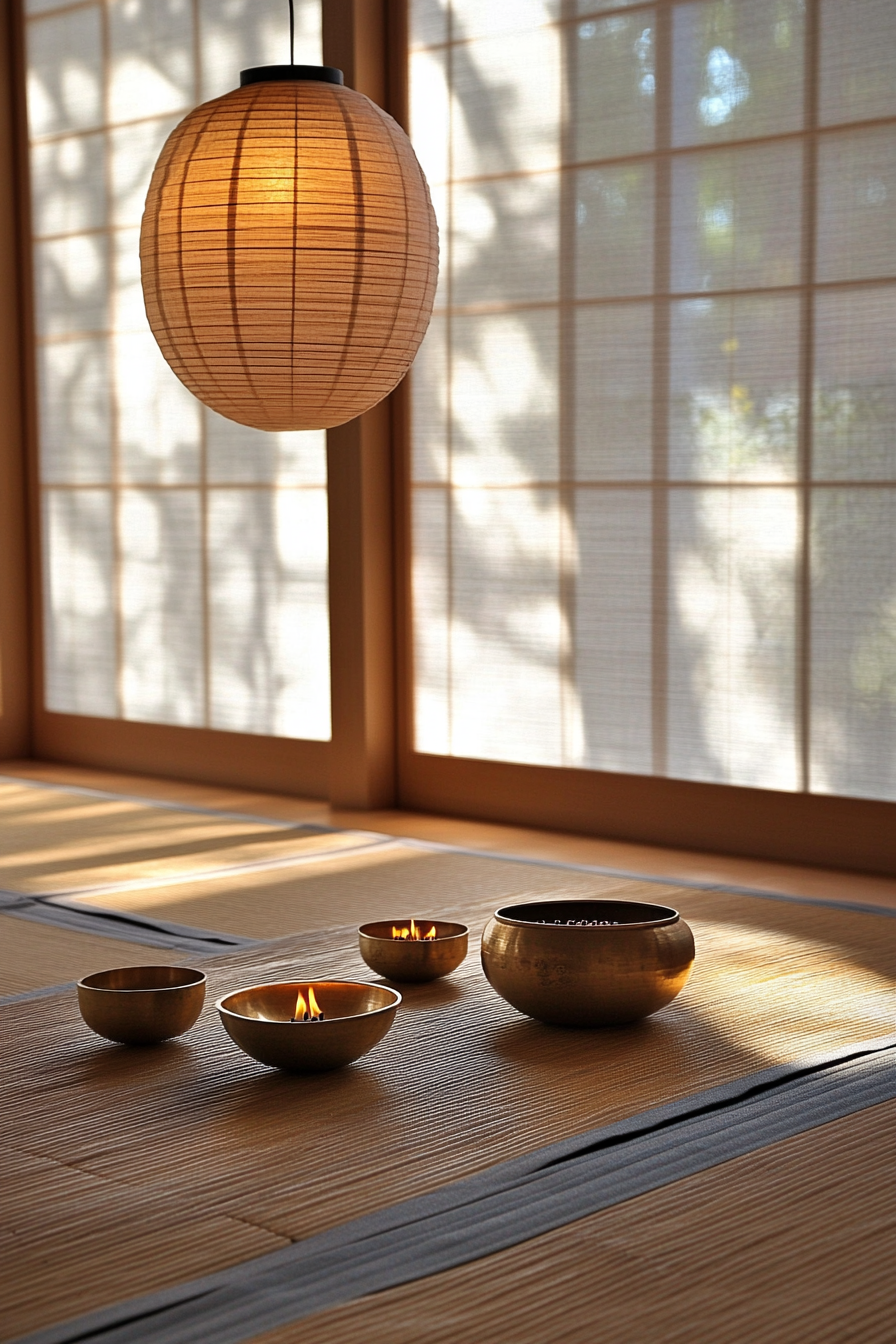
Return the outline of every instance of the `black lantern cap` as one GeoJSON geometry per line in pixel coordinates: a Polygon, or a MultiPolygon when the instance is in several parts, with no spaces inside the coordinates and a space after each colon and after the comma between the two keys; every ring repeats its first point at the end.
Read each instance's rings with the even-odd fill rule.
{"type": "Polygon", "coordinates": [[[317,81],[340,85],[344,83],[343,72],[337,68],[325,66],[295,65],[271,65],[273,66],[256,67],[240,71],[240,86],[269,81],[317,81]]]}

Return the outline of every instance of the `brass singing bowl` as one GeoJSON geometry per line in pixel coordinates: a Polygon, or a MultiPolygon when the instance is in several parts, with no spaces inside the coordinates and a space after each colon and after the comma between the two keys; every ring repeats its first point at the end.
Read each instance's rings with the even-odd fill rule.
{"type": "Polygon", "coordinates": [[[499,909],[483,931],[481,952],[484,974],[498,994],[522,1013],[550,1024],[586,1027],[630,1023],[654,1013],[672,1001],[688,981],[696,952],[691,930],[674,908],[639,902],[599,900],[538,901],[499,909]],[[614,921],[603,926],[581,927],[566,922],[576,920],[614,921]]]}
{"type": "Polygon", "coordinates": [[[258,1062],[290,1072],[311,1073],[339,1068],[360,1058],[384,1037],[392,1025],[402,995],[389,987],[363,983],[328,980],[265,984],[239,990],[220,999],[216,1004],[225,1029],[238,1047],[258,1062]],[[291,1021],[300,990],[307,1000],[310,986],[324,1015],[323,1021],[291,1021]]]}
{"type": "Polygon", "coordinates": [[[426,982],[448,974],[462,963],[468,951],[468,927],[463,924],[415,917],[416,923],[427,931],[434,926],[436,930],[436,938],[428,940],[393,939],[392,927],[409,927],[410,919],[367,923],[359,927],[359,947],[362,958],[373,971],[390,980],[401,982],[426,982]]]}
{"type": "Polygon", "coordinates": [[[202,972],[188,968],[168,966],[136,966],[103,971],[85,977],[78,982],[77,990],[80,1012],[87,1025],[100,1036],[119,1043],[139,1045],[152,1044],[181,1035],[192,1027],[198,1018],[205,999],[206,976],[202,972]]]}

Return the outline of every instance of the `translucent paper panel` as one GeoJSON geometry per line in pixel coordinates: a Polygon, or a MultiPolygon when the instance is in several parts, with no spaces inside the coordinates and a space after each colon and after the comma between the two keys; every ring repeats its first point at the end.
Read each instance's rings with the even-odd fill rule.
{"type": "Polygon", "coordinates": [[[123,480],[134,483],[199,483],[201,467],[201,406],[176,378],[164,360],[151,333],[122,334],[114,337],[114,393],[118,409],[117,429],[120,467],[123,480]]]}
{"type": "Polygon", "coordinates": [[[557,167],[560,158],[562,41],[559,28],[543,28],[532,31],[519,31],[470,43],[454,51],[452,73],[455,96],[452,105],[453,176],[463,178],[521,170],[531,171],[557,167]]]}
{"type": "Polygon", "coordinates": [[[408,64],[410,127],[416,153],[430,186],[447,182],[451,175],[451,98],[449,86],[451,51],[444,49],[411,52],[408,64]]]}
{"type": "Polygon", "coordinates": [[[32,136],[36,136],[88,129],[101,125],[104,119],[103,101],[101,13],[99,3],[57,15],[49,14],[29,27],[27,92],[29,129],[32,136]]]}
{"type": "Polygon", "coordinates": [[[651,651],[651,606],[652,528],[650,491],[579,489],[575,494],[575,527],[577,563],[575,594],[575,691],[581,717],[582,746],[581,764],[588,768],[647,774],[652,768],[651,651]]]}
{"type": "Polygon", "coordinates": [[[413,53],[417,48],[446,42],[449,37],[449,10],[442,0],[416,0],[410,7],[409,22],[409,47],[413,53]]]}
{"type": "Polygon", "coordinates": [[[451,662],[450,497],[446,490],[416,488],[412,497],[414,544],[412,577],[414,649],[414,684],[415,748],[426,753],[447,754],[451,752],[451,710],[452,666],[451,662]]]}
{"type": "Polygon", "coordinates": [[[451,327],[452,391],[452,478],[455,484],[464,485],[556,480],[558,469],[558,320],[556,312],[551,309],[505,313],[481,317],[455,317],[451,327]]]}
{"type": "Polygon", "coordinates": [[[550,0],[411,0],[412,132],[435,186],[445,266],[434,324],[413,373],[415,723],[423,751],[650,773],[661,759],[672,776],[775,789],[803,788],[805,697],[815,695],[811,730],[825,732],[812,769],[820,788],[893,796],[894,759],[886,646],[896,518],[861,511],[896,474],[896,139],[888,119],[896,120],[896,5],[890,0],[646,0],[550,0]],[[815,492],[815,634],[802,645],[808,558],[803,520],[807,472],[829,485],[815,492]],[[849,481],[866,483],[841,508],[833,542],[822,544],[827,515],[849,481]],[[803,122],[817,89],[820,134],[803,122]],[[817,685],[815,658],[828,659],[817,685]]]}
{"type": "Polygon", "coordinates": [[[847,280],[892,275],[896,269],[896,228],[893,221],[896,204],[896,139],[891,126],[822,137],[819,146],[817,274],[820,280],[847,280]]]}
{"type": "Polygon", "coordinates": [[[645,10],[633,15],[590,20],[570,27],[567,35],[569,76],[574,92],[572,113],[573,157],[580,160],[594,160],[618,157],[647,151],[653,148],[655,137],[655,21],[653,11],[645,10]]]}
{"type": "Polygon", "coordinates": [[[105,183],[104,176],[105,138],[101,133],[45,142],[35,146],[31,156],[32,224],[34,233],[37,237],[80,232],[100,227],[105,221],[105,183]]]}
{"type": "Polygon", "coordinates": [[[640,0],[575,0],[575,11],[581,14],[588,14],[625,8],[640,2],[640,0]]]}
{"type": "MultiPolygon", "coordinates": [[[[51,707],[71,712],[198,726],[236,726],[251,732],[329,735],[329,669],[326,597],[326,457],[324,432],[262,435],[208,413],[170,371],[148,329],[140,280],[139,228],[151,173],[170,129],[197,100],[237,87],[241,67],[288,61],[288,7],[280,0],[90,0],[56,14],[52,0],[30,0],[30,11],[42,14],[26,24],[33,204],[41,482],[46,492],[45,589],[51,707]],[[243,570],[254,577],[252,608],[225,605],[243,570]],[[240,640],[260,620],[265,642],[252,648],[253,672],[247,681],[240,640]],[[218,489],[243,511],[228,523],[218,489]],[[216,631],[216,662],[210,664],[209,630],[216,631]],[[231,549],[223,558],[213,552],[219,541],[231,549]],[[272,660],[269,674],[260,671],[262,654],[272,660]]],[[[296,59],[320,63],[320,0],[298,0],[296,59]]]]}
{"type": "Polygon", "coordinates": [[[450,7],[442,1],[443,7],[450,10],[452,31],[451,35],[454,40],[500,34],[517,35],[519,31],[554,22],[561,17],[563,0],[489,0],[488,4],[479,0],[451,0],[450,7]]]}
{"type": "Polygon", "coordinates": [[[210,689],[212,727],[236,731],[325,740],[330,737],[329,644],[327,577],[327,503],[325,490],[211,490],[209,494],[210,689]]]}
{"type": "Polygon", "coordinates": [[[252,483],[276,485],[312,485],[327,486],[326,431],[265,433],[248,428],[227,419],[204,407],[208,481],[213,484],[234,483],[252,483]]]}
{"type": "Polygon", "coordinates": [[[800,278],[802,149],[799,143],[784,142],[771,145],[683,156],[673,162],[672,231],[672,289],[681,292],[737,288],[760,288],[797,284],[800,278]]]}
{"type": "Polygon", "coordinates": [[[574,475],[579,481],[650,479],[652,468],[652,375],[653,307],[651,303],[605,305],[578,308],[575,319],[575,428],[574,475]]]}
{"type": "Polygon", "coordinates": [[[559,203],[560,185],[559,174],[547,173],[520,177],[458,184],[452,190],[451,302],[458,307],[496,299],[506,302],[554,301],[558,296],[559,203]]]}
{"type": "Polygon", "coordinates": [[[111,492],[101,490],[49,490],[43,495],[44,656],[45,704],[48,711],[110,717],[117,715],[116,658],[116,624],[113,585],[113,525],[111,492]]]}
{"type": "Polygon", "coordinates": [[[744,487],[676,490],[670,498],[669,613],[669,722],[668,773],[673,776],[764,788],[795,789],[798,781],[795,709],[796,576],[799,538],[796,490],[744,487]]]}
{"type": "Polygon", "coordinates": [[[199,100],[194,71],[193,46],[193,5],[186,0],[108,0],[109,26],[109,105],[111,121],[120,122],[187,109],[199,100]]]}
{"type": "MultiPolygon", "coordinates": [[[[238,86],[240,70],[255,66],[289,63],[289,30],[287,6],[280,0],[199,0],[198,8],[202,47],[202,86],[198,96],[203,102],[238,86]]],[[[320,0],[295,0],[295,61],[299,64],[322,64],[320,0]]]]}
{"type": "Polygon", "coordinates": [[[708,480],[783,481],[796,478],[799,407],[799,300],[794,296],[686,300],[672,305],[669,452],[671,477],[708,480]]]}
{"type": "Polygon", "coordinates": [[[66,7],[70,4],[71,0],[24,0],[24,9],[26,14],[38,14],[55,9],[66,7]]]}
{"type": "Polygon", "coordinates": [[[560,604],[560,510],[557,490],[456,490],[452,520],[451,711],[451,749],[464,756],[554,765],[564,763],[566,737],[563,710],[563,656],[570,643],[560,604]]]}
{"type": "Polygon", "coordinates": [[[673,6],[673,144],[682,145],[767,135],[800,129],[803,117],[804,0],[716,0],[673,6]]]}
{"type": "Polygon", "coordinates": [[[816,479],[882,480],[896,478],[896,287],[826,292],[816,296],[815,379],[813,414],[813,468],[816,479]]]}
{"type": "Polygon", "coordinates": [[[449,471],[449,375],[448,356],[449,322],[444,316],[434,315],[413,366],[411,401],[412,413],[412,479],[418,482],[447,480],[449,471]]]}
{"type": "Polygon", "coordinates": [[[891,0],[851,0],[848,5],[839,0],[821,0],[821,61],[819,103],[821,125],[896,115],[896,9],[891,0]]]}
{"type": "Polygon", "coordinates": [[[122,667],[121,680],[124,717],[133,720],[201,727],[205,720],[203,673],[204,650],[200,502],[198,490],[125,490],[120,497],[119,541],[121,556],[122,667]]]}
{"type": "Polygon", "coordinates": [[[576,174],[575,225],[575,283],[577,298],[594,298],[650,294],[653,289],[654,173],[653,165],[637,163],[623,166],[582,170],[576,174]]]}
{"type": "Polygon", "coordinates": [[[842,489],[813,491],[812,562],[812,647],[813,653],[811,787],[819,792],[896,800],[896,506],[896,489],[842,489]]]}
{"type": "Polygon", "coordinates": [[[103,233],[68,237],[37,243],[34,249],[36,287],[37,329],[39,336],[80,335],[105,331],[109,325],[109,240],[103,233]]]}
{"type": "Polygon", "coordinates": [[[101,484],[110,481],[112,452],[112,403],[108,340],[102,339],[61,341],[38,347],[40,459],[41,478],[47,484],[101,484]]]}
{"type": "Polygon", "coordinates": [[[166,139],[177,123],[176,117],[154,119],[114,129],[109,133],[110,222],[116,226],[135,226],[139,228],[152,172],[166,139]]]}

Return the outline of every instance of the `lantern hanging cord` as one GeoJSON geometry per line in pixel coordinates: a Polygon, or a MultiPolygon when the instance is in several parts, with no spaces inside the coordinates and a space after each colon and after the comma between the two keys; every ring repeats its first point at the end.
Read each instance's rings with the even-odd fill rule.
{"type": "Polygon", "coordinates": [[[291,67],[295,64],[294,57],[294,30],[295,26],[294,7],[294,0],[288,0],[289,16],[290,63],[291,67]]]}

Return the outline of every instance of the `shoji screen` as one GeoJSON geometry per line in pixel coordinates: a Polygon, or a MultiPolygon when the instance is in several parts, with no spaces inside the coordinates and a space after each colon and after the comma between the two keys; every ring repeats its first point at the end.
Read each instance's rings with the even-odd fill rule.
{"type": "Polygon", "coordinates": [[[413,375],[413,587],[416,751],[431,754],[647,774],[772,789],[896,799],[896,5],[890,0],[713,0],[643,4],[590,0],[411,0],[412,135],[430,177],[442,230],[442,276],[436,316],[413,375]]]}
{"type": "MultiPolygon", "coordinates": [[[[166,135],[191,106],[237,86],[241,67],[289,60],[286,0],[25,0],[39,391],[46,707],[50,711],[310,739],[330,737],[325,443],[323,434],[261,435],[207,412],[165,366],[146,325],[139,277],[138,232],[149,175],[166,135]]],[[[320,4],[298,0],[296,60],[320,64],[320,4]]]]}

